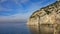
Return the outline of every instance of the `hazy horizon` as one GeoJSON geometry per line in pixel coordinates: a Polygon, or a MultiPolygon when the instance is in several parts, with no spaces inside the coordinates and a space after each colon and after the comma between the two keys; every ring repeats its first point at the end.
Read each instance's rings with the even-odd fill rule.
{"type": "Polygon", "coordinates": [[[45,1],[41,0],[0,0],[0,23],[3,22],[20,22],[18,21],[22,22],[27,21],[27,20],[31,14],[35,11],[40,9],[42,7],[46,6],[55,2],[57,0],[43,0],[45,1]]]}

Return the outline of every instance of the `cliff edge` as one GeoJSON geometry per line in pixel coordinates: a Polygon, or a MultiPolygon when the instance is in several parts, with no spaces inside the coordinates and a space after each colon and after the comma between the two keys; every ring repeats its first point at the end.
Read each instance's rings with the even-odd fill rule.
{"type": "Polygon", "coordinates": [[[60,0],[59,0],[55,2],[54,3],[42,8],[41,9],[34,12],[29,18],[27,22],[27,25],[32,25],[45,24],[60,24],[60,0]]]}

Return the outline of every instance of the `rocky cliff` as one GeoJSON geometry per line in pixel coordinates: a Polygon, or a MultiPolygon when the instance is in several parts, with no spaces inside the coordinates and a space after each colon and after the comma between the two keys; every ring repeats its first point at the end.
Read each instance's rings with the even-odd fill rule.
{"type": "Polygon", "coordinates": [[[32,25],[45,24],[60,24],[60,0],[59,0],[55,2],[54,3],[42,8],[41,9],[34,12],[29,18],[27,22],[27,25],[32,25]]]}

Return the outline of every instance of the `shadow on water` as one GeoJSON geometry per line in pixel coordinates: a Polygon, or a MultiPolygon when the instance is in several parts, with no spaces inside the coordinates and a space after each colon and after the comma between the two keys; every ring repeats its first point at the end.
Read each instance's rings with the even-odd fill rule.
{"type": "MultiPolygon", "coordinates": [[[[42,25],[38,26],[34,25],[30,26],[32,25],[29,26],[28,24],[29,31],[30,29],[31,34],[54,34],[54,27],[51,25],[42,25]]],[[[58,31],[56,32],[60,31],[60,26],[59,26],[56,31],[58,31]]],[[[58,34],[60,33],[55,33],[58,34]]]]}

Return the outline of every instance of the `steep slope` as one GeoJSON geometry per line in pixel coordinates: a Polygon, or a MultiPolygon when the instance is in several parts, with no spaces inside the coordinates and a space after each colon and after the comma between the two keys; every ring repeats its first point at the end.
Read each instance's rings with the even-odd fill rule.
{"type": "Polygon", "coordinates": [[[34,12],[29,18],[27,22],[27,25],[33,25],[46,24],[60,24],[60,1],[59,0],[54,3],[42,8],[41,9],[34,12]]]}

